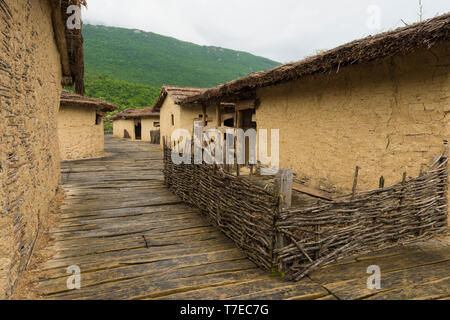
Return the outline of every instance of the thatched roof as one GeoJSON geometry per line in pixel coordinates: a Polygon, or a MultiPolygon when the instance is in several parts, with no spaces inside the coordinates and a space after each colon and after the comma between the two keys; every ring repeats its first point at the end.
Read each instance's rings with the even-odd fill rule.
{"type": "Polygon", "coordinates": [[[78,94],[84,95],[84,55],[82,31],[81,28],[70,30],[67,26],[67,22],[72,13],[67,13],[68,7],[72,5],[83,6],[87,6],[86,0],[49,0],[52,7],[52,19],[56,42],[60,53],[63,76],[62,84],[65,86],[71,86],[75,83],[75,89],[78,94]]]}
{"type": "Polygon", "coordinates": [[[175,104],[181,104],[182,101],[188,97],[194,96],[204,92],[204,91],[208,89],[200,88],[187,87],[167,86],[163,86],[161,90],[160,94],[154,106],[154,110],[159,110],[164,102],[164,101],[168,94],[172,100],[173,100],[175,104]]]}
{"type": "Polygon", "coordinates": [[[60,106],[72,106],[84,108],[92,108],[98,111],[105,112],[109,112],[114,111],[119,108],[114,105],[99,99],[95,98],[86,97],[63,90],[61,95],[60,106]]]}
{"type": "Polygon", "coordinates": [[[396,55],[405,55],[423,48],[428,49],[443,41],[449,41],[450,21],[450,12],[438,17],[419,23],[355,41],[298,62],[286,64],[267,71],[254,73],[250,75],[207,90],[200,94],[186,98],[182,103],[203,103],[215,100],[238,100],[240,95],[253,91],[257,88],[271,86],[297,80],[303,77],[319,73],[328,73],[334,70],[338,72],[340,68],[350,65],[365,63],[375,60],[396,55]]]}
{"type": "Polygon", "coordinates": [[[161,117],[159,111],[154,110],[154,107],[149,107],[141,109],[136,109],[130,108],[123,111],[115,115],[110,117],[109,119],[113,121],[120,120],[136,119],[145,118],[157,118],[161,117]]]}

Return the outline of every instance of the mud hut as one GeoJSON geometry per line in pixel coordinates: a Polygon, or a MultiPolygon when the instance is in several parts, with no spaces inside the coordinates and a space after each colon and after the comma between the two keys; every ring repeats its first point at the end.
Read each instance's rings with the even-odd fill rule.
{"type": "Polygon", "coordinates": [[[217,126],[218,124],[214,122],[214,116],[217,109],[213,106],[204,107],[200,104],[194,103],[181,106],[181,102],[186,98],[197,95],[205,91],[207,89],[195,88],[191,88],[171,86],[164,86],[162,89],[154,107],[155,111],[160,111],[161,136],[171,136],[172,132],[177,129],[185,129],[192,133],[194,121],[204,121],[205,126],[212,125],[217,126]]]}
{"type": "Polygon", "coordinates": [[[57,114],[63,85],[76,85],[76,89],[79,94],[84,94],[83,75],[83,41],[80,29],[67,30],[66,22],[70,15],[66,14],[69,4],[82,5],[85,1],[35,0],[31,1],[17,0],[0,0],[0,103],[0,237],[0,299],[10,296],[13,292],[20,274],[27,266],[38,237],[48,225],[49,213],[55,208],[60,182],[60,157],[58,148],[57,125],[57,114]]]}
{"type": "Polygon", "coordinates": [[[352,42],[295,63],[286,64],[268,71],[255,73],[208,90],[183,100],[181,107],[194,103],[209,107],[224,101],[235,101],[239,119],[236,126],[240,128],[252,123],[260,130],[279,129],[280,155],[280,167],[293,168],[298,180],[311,187],[331,192],[347,193],[352,190],[354,183],[355,167],[360,166],[357,189],[377,189],[382,176],[386,186],[401,182],[404,171],[410,177],[418,176],[422,168],[428,167],[442,152],[443,140],[449,138],[450,94],[449,68],[450,64],[450,13],[426,21],[352,42]]]}
{"type": "Polygon", "coordinates": [[[64,90],[61,96],[60,107],[57,120],[59,144],[61,156],[61,160],[73,160],[102,157],[104,154],[104,133],[103,120],[107,113],[118,109],[117,107],[99,99],[84,97],[64,90]]]}
{"type": "Polygon", "coordinates": [[[113,121],[113,133],[115,137],[129,139],[136,141],[148,141],[154,143],[159,139],[160,121],[160,116],[159,111],[156,111],[151,107],[140,109],[127,109],[111,117],[110,120],[113,121]]]}

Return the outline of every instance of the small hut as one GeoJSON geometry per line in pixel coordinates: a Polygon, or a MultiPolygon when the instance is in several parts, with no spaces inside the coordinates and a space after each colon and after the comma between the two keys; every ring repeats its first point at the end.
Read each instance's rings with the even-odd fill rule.
{"type": "Polygon", "coordinates": [[[351,191],[354,185],[355,167],[360,166],[358,189],[378,189],[381,180],[388,186],[402,181],[404,171],[410,177],[416,177],[442,153],[443,140],[448,139],[450,132],[450,84],[449,79],[450,53],[450,13],[426,21],[352,42],[295,63],[290,63],[267,71],[255,73],[208,90],[184,100],[180,108],[194,104],[212,107],[221,102],[235,101],[237,116],[236,127],[244,128],[251,127],[268,130],[279,129],[280,163],[281,168],[293,168],[298,180],[311,187],[331,192],[346,193],[351,191]]]}
{"type": "Polygon", "coordinates": [[[61,96],[60,107],[58,114],[58,132],[61,160],[73,160],[102,157],[104,154],[104,133],[103,120],[107,113],[118,109],[117,107],[99,99],[84,97],[64,90],[61,96]]]}
{"type": "Polygon", "coordinates": [[[111,117],[110,120],[113,121],[113,132],[114,136],[119,138],[130,139],[134,141],[146,141],[159,144],[160,116],[159,112],[154,110],[153,107],[149,107],[141,109],[127,109],[111,117]]]}
{"type": "Polygon", "coordinates": [[[50,212],[55,209],[60,182],[60,155],[58,147],[57,124],[57,115],[63,85],[75,85],[77,93],[84,94],[83,75],[83,41],[80,24],[71,28],[67,27],[67,22],[72,13],[67,14],[69,6],[85,4],[85,0],[0,0],[0,134],[0,299],[11,297],[22,270],[26,268],[33,251],[38,235],[43,233],[48,226],[50,212]]]}
{"type": "Polygon", "coordinates": [[[185,129],[192,133],[194,121],[204,121],[205,125],[218,124],[214,122],[215,107],[203,108],[202,104],[186,104],[181,107],[181,102],[188,97],[197,95],[205,91],[207,89],[169,86],[163,86],[154,107],[155,111],[160,111],[160,116],[161,136],[171,136],[172,132],[177,129],[185,129]]]}

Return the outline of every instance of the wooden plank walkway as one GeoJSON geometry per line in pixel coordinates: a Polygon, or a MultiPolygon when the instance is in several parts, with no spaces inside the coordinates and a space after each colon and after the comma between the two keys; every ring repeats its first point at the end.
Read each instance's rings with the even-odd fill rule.
{"type": "Polygon", "coordinates": [[[259,269],[228,239],[204,220],[198,211],[183,204],[163,185],[162,165],[162,153],[158,146],[106,137],[105,148],[107,154],[106,158],[62,163],[63,184],[67,195],[64,205],[61,222],[51,232],[54,257],[38,266],[35,283],[39,292],[45,299],[365,299],[411,299],[415,298],[444,299],[450,296],[450,243],[448,235],[423,245],[386,251],[355,259],[323,269],[297,283],[290,282],[273,276],[259,269]],[[367,267],[371,265],[379,265],[382,271],[382,290],[367,290],[367,267]],[[66,283],[68,278],[67,268],[71,266],[78,266],[81,271],[81,290],[69,290],[66,283]]]}

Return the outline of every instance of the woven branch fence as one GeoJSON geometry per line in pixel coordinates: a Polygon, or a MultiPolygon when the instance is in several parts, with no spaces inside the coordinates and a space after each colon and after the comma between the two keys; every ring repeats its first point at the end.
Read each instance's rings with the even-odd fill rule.
{"type": "Polygon", "coordinates": [[[280,209],[280,195],[273,187],[265,188],[247,177],[239,177],[227,172],[219,165],[173,164],[171,158],[172,148],[165,142],[164,151],[164,170],[165,182],[173,192],[185,202],[199,209],[213,225],[217,227],[238,245],[252,261],[265,270],[275,270],[286,275],[290,279],[299,280],[311,272],[323,266],[355,255],[430,238],[446,230],[447,224],[447,201],[448,155],[443,155],[421,176],[386,188],[358,193],[352,197],[342,198],[308,207],[298,207],[285,210],[280,209]]]}

